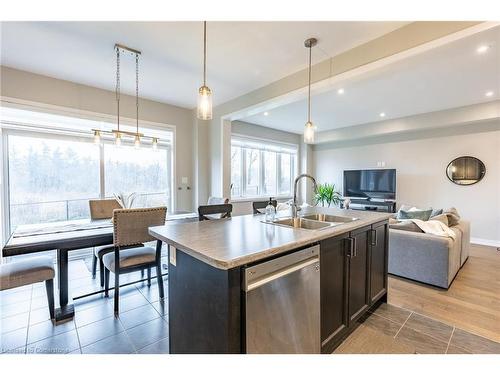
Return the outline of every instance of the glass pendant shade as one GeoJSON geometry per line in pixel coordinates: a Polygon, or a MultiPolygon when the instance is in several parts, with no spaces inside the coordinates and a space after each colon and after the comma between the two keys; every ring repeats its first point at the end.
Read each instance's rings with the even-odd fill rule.
{"type": "Polygon", "coordinates": [[[115,138],[115,145],[119,147],[120,145],[121,147],[121,135],[120,133],[116,133],[115,138]]]}
{"type": "Polygon", "coordinates": [[[198,96],[197,115],[198,119],[205,120],[212,120],[212,94],[210,88],[206,86],[200,87],[198,96]]]}
{"type": "Polygon", "coordinates": [[[94,143],[96,144],[100,144],[101,142],[101,136],[100,131],[96,130],[94,133],[94,143]]]}
{"type": "Polygon", "coordinates": [[[312,122],[308,121],[305,126],[304,133],[304,142],[308,144],[313,143],[314,143],[315,133],[315,131],[314,126],[312,122]]]}
{"type": "Polygon", "coordinates": [[[134,142],[134,146],[136,149],[140,148],[141,144],[140,137],[141,136],[137,135],[136,134],[134,142]]]}

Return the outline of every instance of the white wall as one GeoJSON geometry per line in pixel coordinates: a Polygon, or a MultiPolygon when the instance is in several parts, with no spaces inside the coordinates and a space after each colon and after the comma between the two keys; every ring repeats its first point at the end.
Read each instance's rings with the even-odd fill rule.
{"type": "MultiPolygon", "coordinates": [[[[1,73],[0,96],[80,110],[89,111],[98,113],[116,115],[115,93],[113,92],[19,70],[1,66],[1,73]]],[[[176,126],[176,180],[174,184],[177,209],[191,210],[193,206],[194,193],[197,189],[193,182],[193,114],[192,110],[140,98],[140,119],[176,126]],[[188,177],[188,185],[181,184],[181,177],[188,177]],[[191,186],[191,190],[187,190],[187,186],[191,186]],[[182,190],[177,189],[182,186],[182,190]]],[[[135,118],[135,98],[127,95],[122,95],[121,113],[124,117],[135,118]]]]}
{"type": "Polygon", "coordinates": [[[314,158],[313,169],[319,182],[333,182],[342,189],[343,169],[353,169],[376,168],[378,160],[385,162],[385,168],[397,168],[397,204],[410,204],[423,207],[445,208],[455,206],[463,218],[471,221],[472,237],[500,245],[500,130],[480,133],[457,135],[427,139],[412,140],[380,144],[362,145],[354,147],[334,148],[329,149],[323,148],[313,151],[314,158]],[[446,177],[445,170],[449,162],[455,158],[464,155],[475,156],[485,163],[487,171],[483,180],[473,186],[459,186],[452,183],[446,177]]]}

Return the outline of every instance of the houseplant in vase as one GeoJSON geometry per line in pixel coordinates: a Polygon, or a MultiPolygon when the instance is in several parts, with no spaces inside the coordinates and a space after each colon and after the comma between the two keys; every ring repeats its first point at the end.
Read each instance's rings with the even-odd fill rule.
{"type": "Polygon", "coordinates": [[[335,206],[341,202],[342,198],[341,194],[336,189],[334,184],[325,183],[323,184],[318,184],[316,190],[314,199],[316,203],[316,205],[321,204],[324,208],[325,206],[330,207],[332,203],[335,206]]]}

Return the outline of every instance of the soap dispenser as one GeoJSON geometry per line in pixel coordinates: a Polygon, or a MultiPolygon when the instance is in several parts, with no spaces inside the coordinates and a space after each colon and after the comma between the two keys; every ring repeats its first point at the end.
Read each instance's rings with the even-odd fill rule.
{"type": "Polygon", "coordinates": [[[274,206],[272,202],[272,197],[270,197],[269,200],[268,204],[265,209],[265,220],[268,221],[274,221],[276,212],[276,208],[274,206]]]}

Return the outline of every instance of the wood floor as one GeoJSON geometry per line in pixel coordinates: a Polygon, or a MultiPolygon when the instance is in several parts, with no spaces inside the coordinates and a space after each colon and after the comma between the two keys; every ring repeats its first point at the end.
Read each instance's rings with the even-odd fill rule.
{"type": "Polygon", "coordinates": [[[462,268],[448,290],[433,287],[393,276],[389,276],[389,283],[388,304],[404,308],[495,341],[500,343],[500,252],[491,247],[473,245],[467,262],[462,268]]]}

